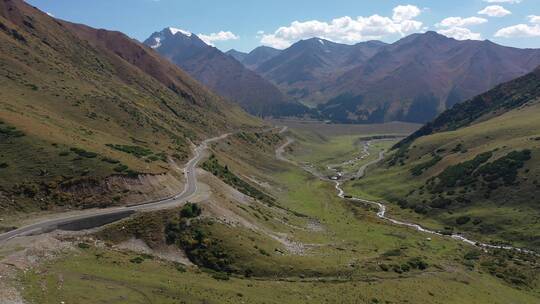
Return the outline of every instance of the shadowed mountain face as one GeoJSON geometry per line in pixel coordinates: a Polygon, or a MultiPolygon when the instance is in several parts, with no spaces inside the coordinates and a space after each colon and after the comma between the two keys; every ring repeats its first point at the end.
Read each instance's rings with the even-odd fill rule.
{"type": "Polygon", "coordinates": [[[396,145],[396,147],[404,146],[423,136],[427,136],[432,134],[451,131],[467,127],[473,124],[497,117],[526,104],[538,104],[540,101],[540,65],[534,71],[516,79],[500,85],[489,91],[465,102],[457,104],[450,109],[446,110],[435,119],[396,145]]]}
{"type": "Polygon", "coordinates": [[[1,0],[0,6],[0,144],[2,169],[0,173],[0,207],[1,211],[47,209],[58,205],[84,207],[112,204],[116,189],[100,186],[111,178],[136,178],[140,174],[162,174],[169,171],[168,159],[186,160],[190,152],[190,143],[244,126],[259,125],[258,121],[233,104],[214,94],[179,68],[152,50],[119,32],[100,30],[55,19],[19,0],[1,0]],[[74,189],[90,189],[84,195],[74,189]]]}
{"type": "Polygon", "coordinates": [[[278,55],[282,52],[280,50],[265,46],[259,46],[246,55],[241,62],[247,67],[255,71],[260,65],[278,55]]]}
{"type": "Polygon", "coordinates": [[[240,62],[242,62],[248,54],[246,53],[241,52],[234,49],[232,49],[224,53],[226,54],[233,57],[235,59],[240,62]]]}
{"type": "Polygon", "coordinates": [[[376,41],[364,42],[353,46],[339,44],[316,38],[298,42],[274,57],[257,66],[256,71],[279,86],[290,97],[308,104],[317,105],[322,118],[338,122],[362,123],[401,120],[415,122],[425,122],[431,120],[439,113],[455,104],[481,93],[501,83],[528,73],[540,63],[540,51],[533,49],[519,49],[501,46],[489,41],[460,41],[443,36],[433,32],[422,34],[413,34],[389,45],[376,41]]]}
{"type": "Polygon", "coordinates": [[[180,67],[201,82],[217,93],[239,104],[250,113],[263,116],[297,114],[305,112],[305,107],[291,101],[276,87],[272,83],[245,67],[236,59],[223,53],[217,49],[204,43],[201,39],[194,34],[172,28],[167,28],[159,32],[154,33],[144,43],[157,51],[163,56],[180,67]]]}

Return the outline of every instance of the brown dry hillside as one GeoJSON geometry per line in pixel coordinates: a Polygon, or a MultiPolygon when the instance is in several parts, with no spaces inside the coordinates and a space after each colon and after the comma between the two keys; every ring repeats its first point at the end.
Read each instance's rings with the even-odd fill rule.
{"type": "Polygon", "coordinates": [[[0,5],[0,163],[0,210],[48,209],[57,206],[81,206],[107,205],[121,200],[125,195],[124,189],[112,187],[111,179],[119,179],[128,183],[139,183],[142,173],[161,174],[171,171],[167,160],[171,158],[182,163],[190,154],[190,144],[226,131],[261,124],[240,109],[212,93],[181,70],[150,49],[119,32],[100,30],[55,19],[20,0],[1,0],[0,5]]]}

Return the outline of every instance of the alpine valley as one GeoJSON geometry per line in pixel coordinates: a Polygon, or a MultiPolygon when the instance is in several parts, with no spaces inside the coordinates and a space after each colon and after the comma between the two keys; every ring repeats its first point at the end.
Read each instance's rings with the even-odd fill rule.
{"type": "Polygon", "coordinates": [[[422,8],[412,4],[390,7],[392,16],[339,17],[330,21],[295,21],[272,32],[259,31],[293,20],[387,8],[389,2],[311,1],[302,3],[278,0],[271,5],[256,1],[82,1],[0,0],[0,304],[190,303],[319,304],[435,303],[522,304],[540,303],[540,49],[503,46],[480,37],[489,37],[516,46],[534,45],[540,20],[528,1],[455,1],[452,11],[477,14],[473,17],[449,17],[435,24],[426,21],[451,11],[444,1],[422,1],[422,8]],[[518,33],[529,35],[525,40],[506,38],[518,33]],[[179,23],[197,30],[197,34],[177,27],[179,23]],[[527,23],[508,25],[524,17],[527,23]],[[217,26],[232,30],[208,31],[217,26]],[[90,25],[125,31],[94,28],[90,25]]]}

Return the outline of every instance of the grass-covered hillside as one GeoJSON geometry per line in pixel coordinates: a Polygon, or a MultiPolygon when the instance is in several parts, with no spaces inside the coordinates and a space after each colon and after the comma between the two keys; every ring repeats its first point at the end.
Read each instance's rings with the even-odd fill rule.
{"type": "Polygon", "coordinates": [[[394,204],[391,213],[448,231],[454,230],[472,233],[479,239],[508,242],[518,246],[540,249],[540,68],[528,75],[499,86],[488,92],[447,111],[412,135],[395,146],[383,163],[366,178],[348,184],[348,191],[386,200],[394,204]]]}
{"type": "MultiPolygon", "coordinates": [[[[76,247],[29,271],[20,274],[23,296],[28,303],[56,303],[60,302],[95,303],[125,302],[136,303],[415,303],[537,303],[539,294],[538,265],[534,256],[504,250],[484,251],[449,238],[431,235],[388,223],[378,218],[372,206],[338,198],[333,184],[286,162],[275,160],[275,149],[284,142],[284,135],[273,133],[244,132],[212,144],[213,156],[200,166],[209,172],[199,174],[199,189],[212,188],[211,195],[197,198],[179,209],[143,213],[107,226],[89,237],[65,236],[76,247]]],[[[309,138],[303,136],[290,148],[298,161],[307,161],[302,146],[309,138]]],[[[353,149],[358,145],[346,136],[331,142],[339,142],[341,147],[353,149]]],[[[315,153],[327,154],[327,150],[316,144],[308,147],[315,153]]],[[[364,139],[370,133],[358,134],[364,139]]],[[[369,150],[378,151],[379,147],[374,146],[369,150]]]]}
{"type": "Polygon", "coordinates": [[[167,159],[185,160],[190,152],[190,143],[230,130],[260,124],[238,108],[216,96],[152,50],[120,33],[94,29],[57,20],[19,0],[1,0],[0,6],[0,130],[0,212],[23,211],[46,209],[56,206],[72,206],[87,207],[112,204],[124,195],[124,189],[113,187],[120,176],[124,183],[130,183],[129,179],[143,173],[157,174],[171,171],[167,159]]]}

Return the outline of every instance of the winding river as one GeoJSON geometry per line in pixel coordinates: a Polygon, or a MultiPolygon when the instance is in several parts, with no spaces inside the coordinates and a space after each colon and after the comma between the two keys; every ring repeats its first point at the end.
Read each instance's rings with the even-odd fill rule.
{"type": "MultiPolygon", "coordinates": [[[[306,171],[322,180],[334,182],[338,197],[377,206],[378,209],[377,216],[382,219],[396,225],[408,227],[424,233],[444,237],[448,237],[465,243],[473,246],[485,249],[497,249],[510,250],[533,255],[539,257],[540,254],[531,250],[505,245],[495,245],[481,242],[470,239],[458,233],[456,233],[449,235],[425,228],[418,224],[398,220],[387,216],[387,207],[382,203],[351,196],[346,194],[342,187],[343,180],[330,180],[321,174],[314,171],[314,166],[303,166],[287,158],[283,155],[287,147],[296,141],[291,137],[287,137],[285,143],[276,149],[276,156],[277,158],[299,166],[306,171]]],[[[363,165],[359,170],[355,177],[358,178],[362,178],[365,174],[366,168],[379,162],[384,158],[385,151],[381,151],[377,159],[363,165]]],[[[364,151],[368,150],[372,141],[366,141],[364,144],[364,151]]],[[[287,130],[285,127],[283,130],[287,130]]]]}

